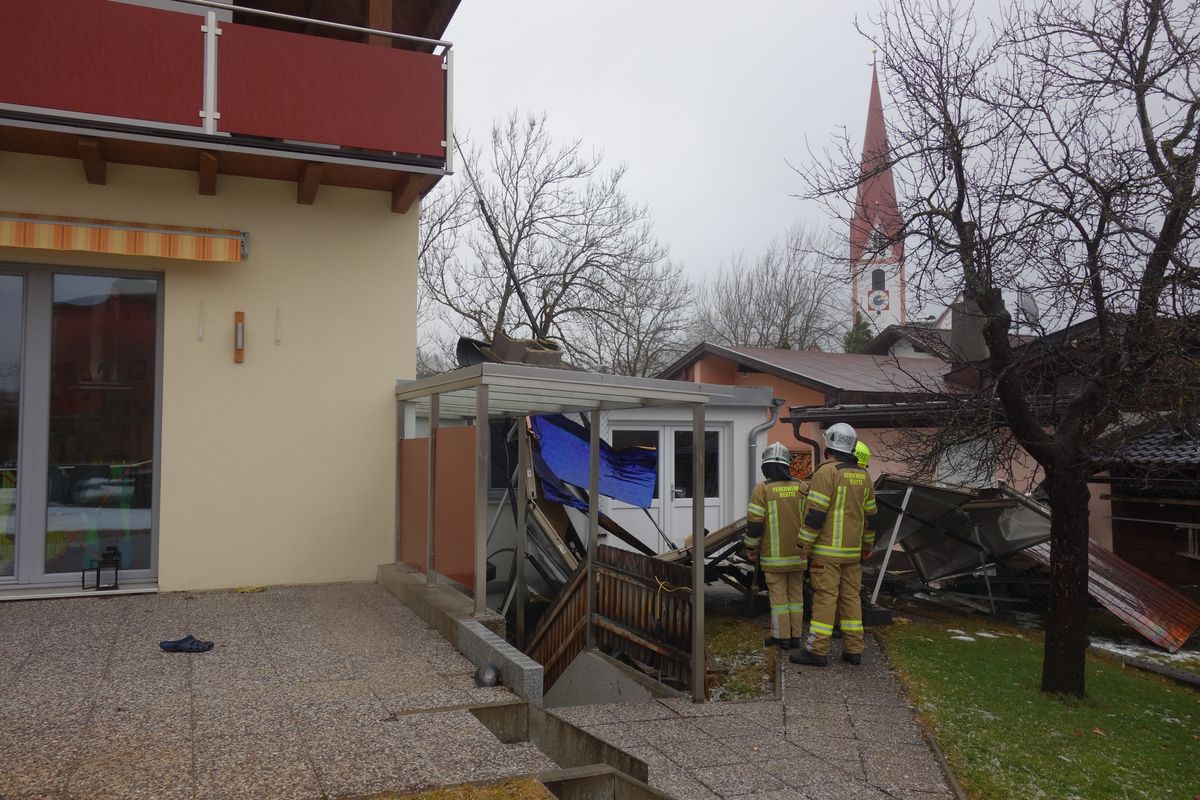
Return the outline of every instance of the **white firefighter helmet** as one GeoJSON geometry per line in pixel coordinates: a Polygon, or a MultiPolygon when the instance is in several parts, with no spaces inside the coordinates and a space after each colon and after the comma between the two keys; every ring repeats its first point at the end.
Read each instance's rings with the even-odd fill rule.
{"type": "Polygon", "coordinates": [[[790,467],[791,463],[791,454],[787,447],[783,444],[778,442],[770,445],[764,449],[761,460],[762,465],[770,463],[779,464],[786,467],[790,467]]]}
{"type": "Polygon", "coordinates": [[[826,448],[834,451],[853,456],[858,439],[856,432],[851,426],[845,423],[836,423],[828,428],[823,435],[826,448]]]}

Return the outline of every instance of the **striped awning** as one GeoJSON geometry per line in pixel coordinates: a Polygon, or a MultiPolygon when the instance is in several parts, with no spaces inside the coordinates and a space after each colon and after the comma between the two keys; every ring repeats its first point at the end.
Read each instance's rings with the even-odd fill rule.
{"type": "Polygon", "coordinates": [[[247,233],[239,230],[214,229],[20,213],[0,211],[0,246],[65,251],[78,251],[211,262],[239,262],[247,256],[247,233]]]}

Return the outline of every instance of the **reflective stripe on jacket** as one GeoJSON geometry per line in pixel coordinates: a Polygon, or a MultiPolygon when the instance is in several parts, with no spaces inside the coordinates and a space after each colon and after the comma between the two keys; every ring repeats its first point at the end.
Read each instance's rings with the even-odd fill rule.
{"type": "Polygon", "coordinates": [[[803,481],[787,481],[759,482],[753,489],[747,511],[747,519],[750,529],[744,541],[747,547],[760,550],[759,561],[764,572],[790,572],[804,569],[804,558],[800,555],[799,538],[804,500],[808,487],[803,481]]]}
{"type": "Polygon", "coordinates": [[[859,561],[862,551],[869,551],[874,544],[877,507],[872,483],[869,474],[852,461],[831,461],[824,462],[813,475],[806,502],[802,528],[799,533],[802,556],[811,555],[827,561],[859,561]]]}

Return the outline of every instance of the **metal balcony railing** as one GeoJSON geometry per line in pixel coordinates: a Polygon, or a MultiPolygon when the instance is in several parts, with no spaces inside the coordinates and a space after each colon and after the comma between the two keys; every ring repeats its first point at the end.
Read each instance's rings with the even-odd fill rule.
{"type": "Polygon", "coordinates": [[[423,172],[446,173],[453,171],[452,107],[453,57],[450,42],[236,6],[208,0],[182,0],[200,13],[161,10],[106,0],[8,0],[0,5],[0,117],[153,135],[156,141],[214,141],[255,151],[326,151],[334,160],[401,162],[423,172]],[[221,19],[233,13],[262,16],[415,43],[432,52],[397,49],[235,23],[221,19]]]}

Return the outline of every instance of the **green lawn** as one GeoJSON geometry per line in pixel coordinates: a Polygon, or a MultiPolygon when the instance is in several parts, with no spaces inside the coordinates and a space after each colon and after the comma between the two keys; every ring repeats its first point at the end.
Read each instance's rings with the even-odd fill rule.
{"type": "Polygon", "coordinates": [[[1009,800],[1013,798],[1055,798],[1087,800],[1192,800],[1200,795],[1200,693],[1140,672],[1107,657],[1089,655],[1087,670],[1088,697],[1082,701],[1044,696],[1039,690],[1042,647],[1040,636],[964,619],[931,624],[899,623],[876,630],[926,724],[930,728],[971,800],[1009,800]],[[975,640],[955,640],[954,627],[975,640]],[[995,633],[995,639],[979,635],[980,631],[995,633]]]}

